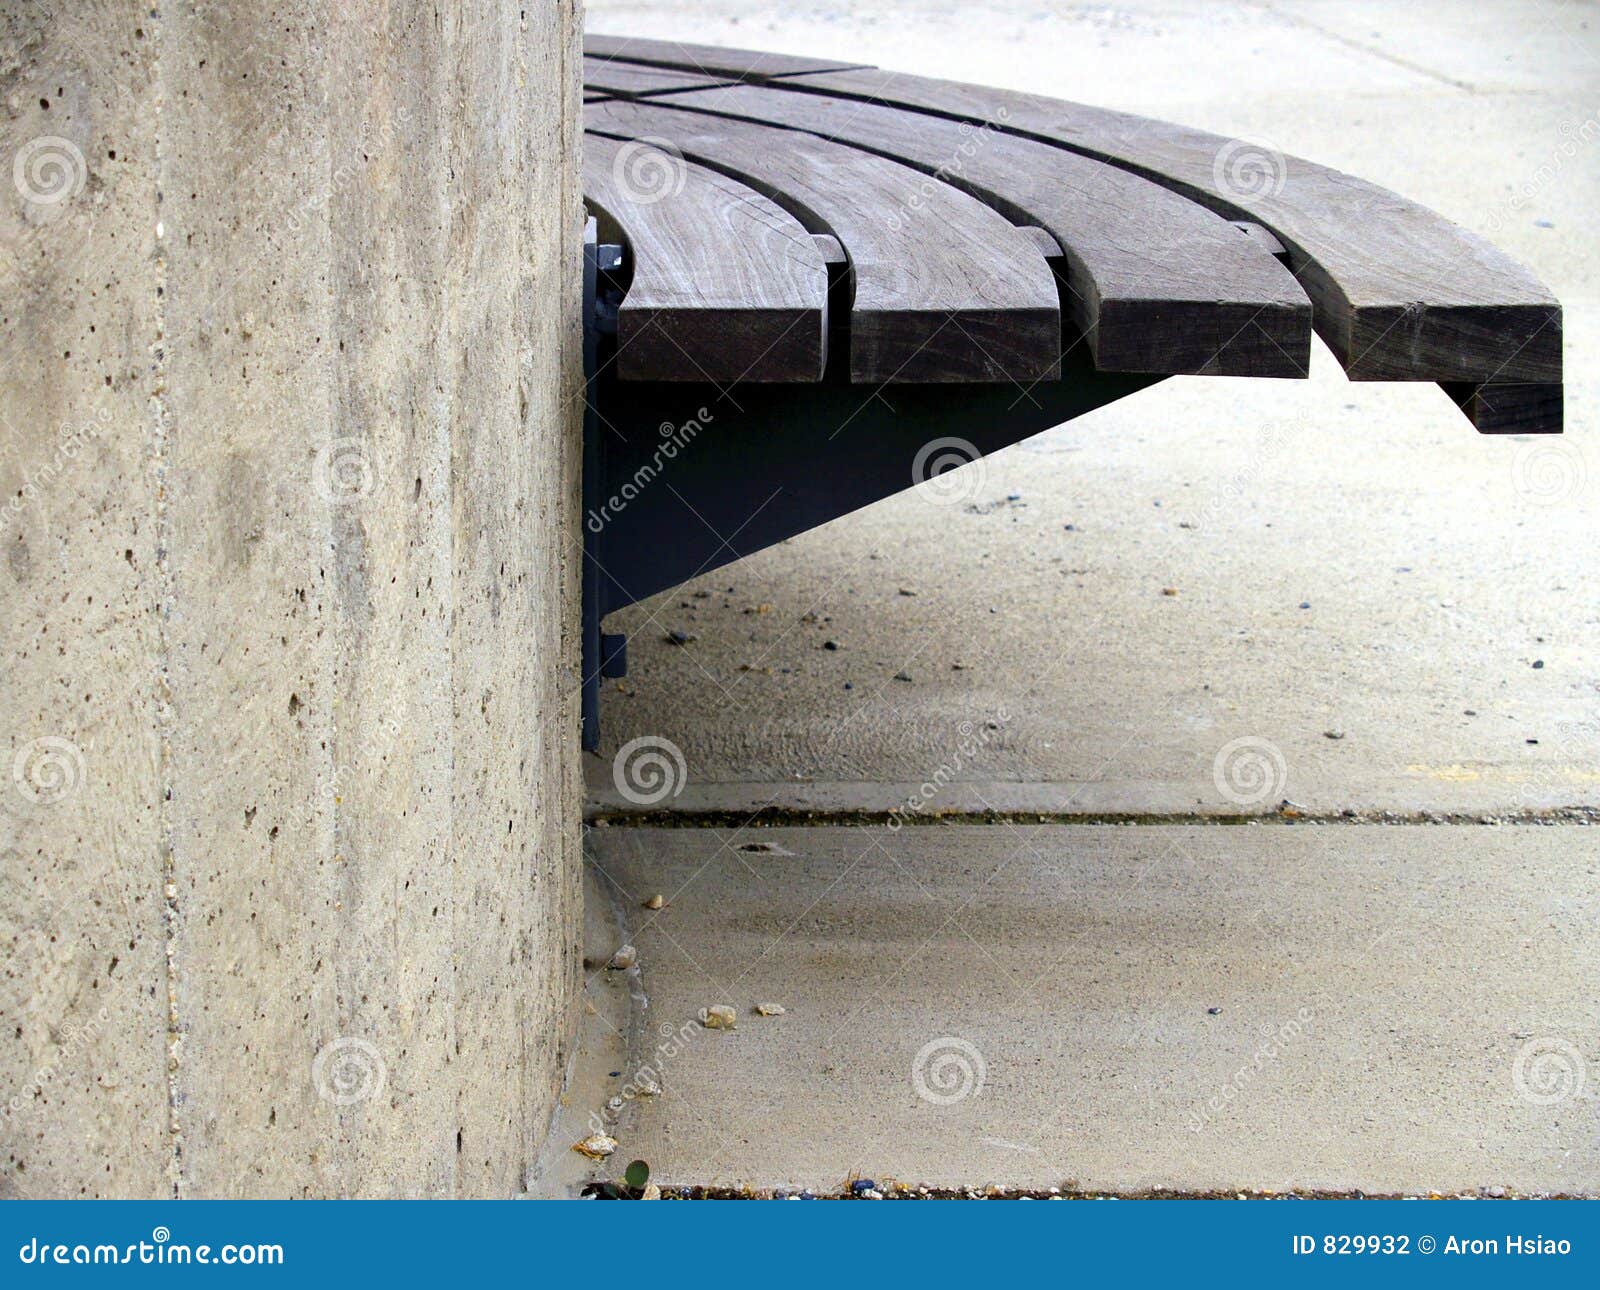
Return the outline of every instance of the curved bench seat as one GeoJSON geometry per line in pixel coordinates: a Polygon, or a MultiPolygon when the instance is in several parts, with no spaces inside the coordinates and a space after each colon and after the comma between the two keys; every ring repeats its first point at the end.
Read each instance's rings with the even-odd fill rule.
{"type": "Polygon", "coordinates": [[[832,233],[844,248],[854,296],[848,318],[850,379],[858,381],[1025,381],[1037,367],[1039,267],[1019,249],[1011,233],[1026,233],[1057,272],[1062,354],[1082,343],[1099,371],[1157,374],[1303,376],[1312,326],[1354,381],[1437,381],[1483,432],[1560,432],[1562,413],[1561,306],[1534,274],[1475,234],[1388,190],[1260,143],[1036,95],[889,72],[849,62],[634,38],[589,36],[591,128],[624,138],[658,132],[698,162],[758,191],[813,233],[832,233]],[[976,311],[970,336],[936,325],[974,306],[929,303],[936,324],[914,332],[918,290],[963,279],[969,298],[981,283],[997,286],[990,311],[976,311]],[[784,157],[827,156],[803,176],[784,157]]]}

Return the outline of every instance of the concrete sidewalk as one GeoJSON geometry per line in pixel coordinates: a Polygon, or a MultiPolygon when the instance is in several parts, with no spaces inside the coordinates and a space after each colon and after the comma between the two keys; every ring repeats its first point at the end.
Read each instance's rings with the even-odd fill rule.
{"type": "Polygon", "coordinates": [[[1318,344],[1309,382],[1175,379],[971,466],[955,506],[906,493],[613,616],[607,629],[630,633],[630,677],[605,686],[602,755],[588,763],[593,814],[638,811],[617,788],[615,755],[639,738],[682,757],[675,793],[652,806],[683,828],[592,828],[592,879],[613,919],[590,925],[591,1078],[568,1091],[574,1125],[652,1066],[662,1092],[622,1104],[617,1159],[648,1158],[663,1182],[835,1187],[852,1171],[926,1184],[1076,1186],[1117,1191],[1287,1189],[1600,1193],[1600,1028],[1594,1009],[1600,881],[1600,585],[1594,555],[1600,500],[1600,263],[1591,214],[1600,203],[1600,45],[1590,9],[1546,4],[1123,4],[1112,9],[824,3],[801,10],[750,0],[718,9],[590,0],[590,28],[822,54],[1097,102],[1268,142],[1392,187],[1482,233],[1543,275],[1565,305],[1568,434],[1549,441],[1477,437],[1435,386],[1351,385],[1318,344]],[[694,1018],[713,1003],[737,1009],[736,1031],[701,1031],[694,1018]],[[992,813],[1054,817],[1050,825],[934,823],[992,813]],[[828,828],[753,828],[760,809],[793,824],[816,814],[828,828]],[[627,974],[598,967],[624,941],[641,953],[627,974]],[[916,799],[914,822],[892,831],[883,814],[916,799]]]}
{"type": "Polygon", "coordinates": [[[634,973],[600,972],[606,990],[636,990],[627,1058],[606,1094],[624,1093],[620,1158],[647,1158],[662,1182],[836,1188],[849,1173],[927,1185],[1079,1186],[1092,1190],[1287,1190],[1593,1192],[1600,1189],[1600,1048],[1594,1030],[1592,939],[1600,904],[1594,832],[1543,828],[1315,826],[937,827],[719,830],[608,828],[591,833],[595,869],[616,913],[611,942],[590,945],[599,961],[626,942],[640,953],[634,973]],[[732,1032],[700,1029],[699,1010],[723,1003],[739,1014],[732,1032]],[[661,1085],[659,1096],[625,1097],[642,1070],[661,1085]],[[754,1015],[762,1001],[783,1005],[783,1016],[754,1015]]]}

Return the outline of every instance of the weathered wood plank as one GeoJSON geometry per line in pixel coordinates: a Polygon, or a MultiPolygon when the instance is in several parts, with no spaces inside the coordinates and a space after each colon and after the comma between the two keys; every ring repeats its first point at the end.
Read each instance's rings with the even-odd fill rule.
{"type": "Polygon", "coordinates": [[[1558,383],[1445,383],[1443,388],[1481,434],[1537,434],[1560,433],[1564,414],[1563,386],[1558,383]]]}
{"type": "Polygon", "coordinates": [[[675,381],[818,381],[826,363],[827,271],[808,230],[774,203],[735,180],[647,144],[588,134],[584,140],[583,184],[587,202],[620,228],[632,252],[633,278],[618,314],[618,373],[621,379],[675,381]]]}
{"type": "Polygon", "coordinates": [[[1533,274],[1482,239],[1425,208],[1352,176],[1246,142],[1119,112],[1015,92],[871,70],[853,70],[800,76],[784,84],[835,95],[890,104],[975,122],[993,121],[1004,110],[1004,130],[1030,136],[1130,169],[1233,218],[1258,222],[1272,231],[1289,250],[1291,267],[1315,304],[1317,328],[1352,379],[1557,383],[1561,378],[1561,313],[1559,303],[1533,274]]]}
{"type": "Polygon", "coordinates": [[[709,76],[670,69],[586,56],[583,60],[583,85],[586,95],[596,92],[626,98],[645,97],[687,90],[702,89],[729,82],[730,78],[709,76]]]}
{"type": "Polygon", "coordinates": [[[1054,275],[1033,240],[984,203],[895,162],[800,132],[692,113],[650,103],[609,102],[585,108],[586,129],[622,137],[665,141],[690,159],[718,168],[787,206],[811,231],[836,236],[849,257],[854,295],[850,318],[850,373],[855,382],[931,382],[1032,381],[1056,376],[1061,348],[1059,295],[1054,275]]]}
{"type": "Polygon", "coordinates": [[[1304,377],[1308,369],[1312,307],[1303,290],[1262,241],[1251,239],[1222,216],[1133,173],[1041,142],[922,113],[767,86],[733,86],[674,96],[672,107],[771,123],[816,134],[894,158],[977,195],[1016,221],[1043,228],[1065,254],[1069,312],[1101,371],[1304,377]]]}
{"type": "Polygon", "coordinates": [[[586,33],[584,37],[585,56],[624,62],[631,62],[754,81],[799,74],[864,67],[869,65],[854,61],[788,55],[699,44],[586,33]]]}

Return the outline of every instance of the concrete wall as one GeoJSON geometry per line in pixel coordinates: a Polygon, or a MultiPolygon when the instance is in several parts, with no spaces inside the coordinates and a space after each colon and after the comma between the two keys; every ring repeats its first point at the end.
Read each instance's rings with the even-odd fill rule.
{"type": "Polygon", "coordinates": [[[580,387],[577,3],[163,4],[104,2],[0,9],[0,627],[4,701],[0,708],[0,1193],[31,1196],[515,1195],[548,1122],[565,1058],[577,964],[576,591],[580,387]]]}

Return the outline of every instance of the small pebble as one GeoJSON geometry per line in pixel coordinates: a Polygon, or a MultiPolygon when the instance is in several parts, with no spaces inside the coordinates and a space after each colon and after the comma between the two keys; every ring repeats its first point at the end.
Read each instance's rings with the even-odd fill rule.
{"type": "Polygon", "coordinates": [[[715,1005],[702,1010],[700,1018],[702,1025],[708,1029],[725,1029],[730,1030],[736,1028],[736,1013],[734,1008],[726,1005],[715,1005]]]}
{"type": "Polygon", "coordinates": [[[612,970],[629,970],[637,963],[637,950],[632,945],[624,945],[615,952],[607,964],[608,968],[612,970]]]}
{"type": "Polygon", "coordinates": [[[1220,1015],[1223,1010],[1220,1006],[1212,1006],[1207,1008],[1207,1015],[1220,1015]]]}
{"type": "Polygon", "coordinates": [[[680,646],[685,645],[698,638],[693,634],[674,629],[668,632],[664,638],[669,643],[680,646]]]}
{"type": "Polygon", "coordinates": [[[647,1183],[640,1197],[643,1200],[661,1200],[661,1192],[659,1186],[654,1183],[647,1183]]]}
{"type": "Polygon", "coordinates": [[[840,648],[836,640],[829,639],[824,641],[823,645],[823,649],[829,651],[836,651],[840,648]]]}
{"type": "Polygon", "coordinates": [[[904,682],[912,682],[913,678],[910,674],[904,671],[900,671],[895,674],[893,679],[904,682]]]}
{"type": "Polygon", "coordinates": [[[1533,670],[1541,670],[1545,667],[1544,660],[1541,659],[1533,661],[1532,666],[1533,670]]]}
{"type": "Polygon", "coordinates": [[[780,1004],[767,1002],[755,1004],[755,1012],[759,1015],[766,1017],[780,1016],[786,1014],[786,1008],[780,1004]]]}
{"type": "Polygon", "coordinates": [[[644,903],[644,908],[651,910],[658,910],[664,907],[665,903],[664,897],[660,894],[654,894],[647,899],[644,903]]]}
{"type": "Polygon", "coordinates": [[[1329,729],[1323,732],[1325,738],[1332,740],[1342,740],[1345,736],[1342,730],[1329,729]]]}
{"type": "Polygon", "coordinates": [[[1299,603],[1299,609],[1303,610],[1307,610],[1311,608],[1310,602],[1304,601],[1299,603]]]}
{"type": "Polygon", "coordinates": [[[875,1180],[862,1178],[851,1181],[850,1188],[851,1192],[856,1195],[861,1195],[876,1188],[875,1180]]]}
{"type": "Polygon", "coordinates": [[[1170,597],[1174,597],[1178,595],[1178,589],[1174,587],[1164,587],[1161,593],[1163,596],[1170,597]]]}
{"type": "Polygon", "coordinates": [[[596,1160],[605,1159],[614,1153],[618,1146],[617,1140],[605,1134],[596,1133],[589,1136],[574,1145],[572,1150],[596,1160]]]}

